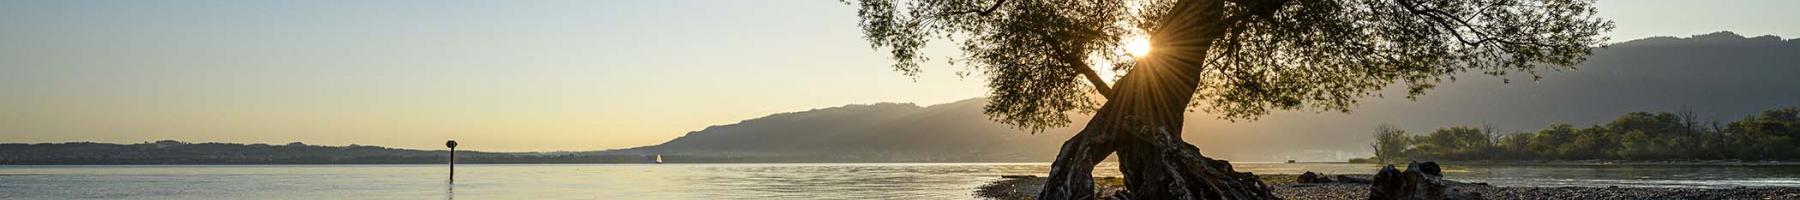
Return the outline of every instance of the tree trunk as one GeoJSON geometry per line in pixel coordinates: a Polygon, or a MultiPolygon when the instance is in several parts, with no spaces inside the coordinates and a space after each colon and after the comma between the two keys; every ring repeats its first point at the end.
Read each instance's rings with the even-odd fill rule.
{"type": "Polygon", "coordinates": [[[1254,174],[1234,172],[1228,162],[1203,157],[1194,146],[1183,141],[1180,136],[1186,110],[1200,83],[1205,56],[1213,41],[1223,36],[1227,22],[1223,16],[1223,2],[1219,0],[1182,0],[1161,22],[1162,28],[1153,31],[1154,54],[1146,57],[1113,87],[1111,96],[1082,131],[1065,143],[1052,168],[1044,189],[1038,199],[1095,199],[1091,171],[1108,154],[1117,152],[1128,192],[1125,196],[1132,199],[1271,199],[1275,198],[1254,174]]]}
{"type": "MultiPolygon", "coordinates": [[[[1096,199],[1092,174],[1093,168],[1115,150],[1111,144],[1111,132],[1100,132],[1104,129],[1087,128],[1077,134],[1063,144],[1061,151],[1052,165],[1051,171],[1045,186],[1039,195],[1039,199],[1096,199]]],[[[1106,124],[1105,120],[1096,119],[1089,121],[1090,128],[1097,124],[1106,124]]]]}

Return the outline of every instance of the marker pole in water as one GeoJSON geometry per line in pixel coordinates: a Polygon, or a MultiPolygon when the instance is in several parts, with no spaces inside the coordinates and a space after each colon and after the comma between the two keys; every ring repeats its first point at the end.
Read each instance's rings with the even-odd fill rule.
{"type": "Polygon", "coordinates": [[[455,149],[458,144],[455,140],[449,140],[446,144],[447,147],[450,148],[449,157],[449,182],[454,184],[454,167],[456,158],[455,155],[455,149]]]}

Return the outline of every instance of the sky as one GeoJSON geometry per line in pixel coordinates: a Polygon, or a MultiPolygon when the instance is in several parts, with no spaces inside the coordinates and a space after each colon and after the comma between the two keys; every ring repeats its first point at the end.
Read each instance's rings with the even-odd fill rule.
{"type": "MultiPolygon", "coordinates": [[[[862,39],[854,8],[831,0],[601,1],[24,1],[0,0],[0,143],[24,143],[86,141],[132,143],[171,139],[193,142],[355,144],[428,149],[442,148],[443,139],[457,139],[464,149],[495,151],[545,151],[614,149],[656,144],[695,130],[771,114],[851,104],[906,102],[929,105],[983,96],[986,87],[979,76],[957,76],[964,68],[938,64],[925,66],[925,74],[912,78],[893,71],[884,53],[873,49],[862,39]]],[[[1800,14],[1786,10],[1800,7],[1800,0],[1677,1],[1673,0],[1612,0],[1599,3],[1600,14],[1618,23],[1610,36],[1615,42],[1653,36],[1686,36],[1727,30],[1746,35],[1800,36],[1800,14]]]]}

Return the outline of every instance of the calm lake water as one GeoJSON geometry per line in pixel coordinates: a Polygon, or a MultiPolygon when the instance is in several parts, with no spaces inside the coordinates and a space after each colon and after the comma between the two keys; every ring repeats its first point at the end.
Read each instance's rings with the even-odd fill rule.
{"type": "MultiPolygon", "coordinates": [[[[969,199],[974,188],[994,180],[1001,175],[1047,174],[1048,164],[1037,163],[1019,164],[984,163],[976,164],[728,164],[458,165],[456,184],[447,184],[443,165],[259,165],[237,166],[0,166],[0,199],[945,199],[969,199]]],[[[1777,186],[1800,187],[1800,166],[1561,166],[1452,166],[1446,168],[1449,178],[1508,186],[1732,187],[1741,186],[1777,186]]],[[[1237,168],[1261,174],[1293,174],[1309,171],[1337,174],[1367,174],[1376,171],[1377,165],[1312,163],[1242,163],[1237,168]]],[[[1098,176],[1117,176],[1116,164],[1102,164],[1098,176]]]]}

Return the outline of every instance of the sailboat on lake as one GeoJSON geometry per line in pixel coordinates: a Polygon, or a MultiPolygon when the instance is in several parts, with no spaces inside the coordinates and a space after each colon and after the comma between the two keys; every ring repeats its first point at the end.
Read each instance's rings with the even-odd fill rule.
{"type": "Polygon", "coordinates": [[[654,163],[658,164],[662,164],[664,162],[661,155],[660,154],[656,154],[654,158],[654,163]]]}

